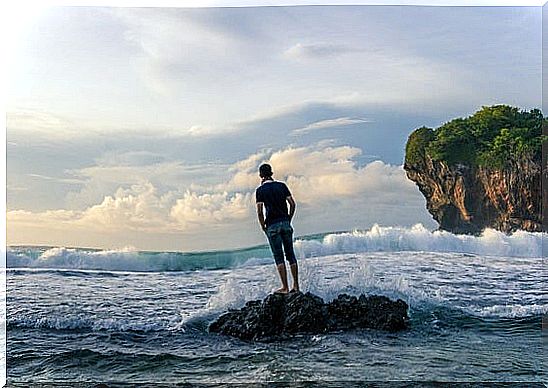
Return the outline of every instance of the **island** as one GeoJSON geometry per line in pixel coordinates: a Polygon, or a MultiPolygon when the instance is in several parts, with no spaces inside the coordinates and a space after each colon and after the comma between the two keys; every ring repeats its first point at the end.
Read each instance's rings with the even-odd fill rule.
{"type": "Polygon", "coordinates": [[[541,214],[542,204],[541,176],[542,170],[542,142],[547,139],[542,133],[546,120],[538,108],[527,111],[506,105],[484,107],[469,117],[451,120],[436,129],[421,127],[411,133],[406,144],[404,168],[408,178],[416,183],[426,200],[427,209],[439,225],[440,229],[455,233],[479,235],[485,228],[492,228],[507,233],[519,230],[538,232],[544,231],[541,214]]]}

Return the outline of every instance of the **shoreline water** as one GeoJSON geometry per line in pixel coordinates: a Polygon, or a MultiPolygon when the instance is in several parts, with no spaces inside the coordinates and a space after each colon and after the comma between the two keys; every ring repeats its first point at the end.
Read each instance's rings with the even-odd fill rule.
{"type": "MultiPolygon", "coordinates": [[[[8,375],[11,382],[68,381],[129,381],[137,383],[154,382],[226,383],[314,381],[336,380],[342,376],[355,380],[365,380],[512,381],[537,382],[547,378],[540,358],[542,347],[541,319],[548,309],[542,290],[548,279],[544,258],[536,255],[545,236],[526,233],[506,237],[497,233],[489,233],[482,237],[461,237],[424,231],[418,228],[374,228],[364,233],[329,234],[318,240],[299,242],[302,288],[330,301],[340,293],[385,295],[393,299],[400,298],[409,304],[410,329],[396,335],[370,330],[297,337],[290,341],[267,344],[248,343],[207,332],[208,324],[225,311],[243,306],[247,301],[261,299],[278,286],[275,268],[268,250],[252,252],[249,258],[226,255],[199,266],[188,262],[188,256],[156,253],[71,250],[59,248],[42,252],[17,250],[8,253],[7,284],[8,375]],[[400,250],[426,243],[438,250],[400,250]],[[32,266],[10,267],[14,260],[23,265],[26,256],[32,266]],[[446,252],[456,246],[462,252],[446,252]]],[[[209,259],[194,255],[193,260],[209,259]]]]}

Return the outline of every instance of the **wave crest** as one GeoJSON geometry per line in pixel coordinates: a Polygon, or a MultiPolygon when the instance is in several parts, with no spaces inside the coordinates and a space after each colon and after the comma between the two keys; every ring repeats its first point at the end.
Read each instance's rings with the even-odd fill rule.
{"type": "MultiPolygon", "coordinates": [[[[301,258],[316,257],[347,253],[416,251],[432,252],[447,252],[509,257],[542,257],[542,241],[546,234],[522,231],[509,235],[488,228],[479,236],[457,235],[444,231],[430,231],[421,224],[417,224],[412,227],[383,227],[375,224],[370,230],[327,234],[319,239],[296,239],[295,244],[296,255],[301,258]]],[[[268,264],[272,263],[270,249],[265,245],[252,248],[228,251],[192,253],[164,252],[144,252],[129,248],[114,250],[97,250],[57,247],[45,250],[37,248],[9,248],[7,252],[7,268],[37,268],[142,272],[187,271],[209,269],[221,269],[268,264]]]]}
{"type": "Polygon", "coordinates": [[[491,229],[486,229],[479,237],[468,235],[458,235],[445,231],[430,231],[421,224],[416,224],[410,228],[400,227],[383,227],[376,224],[369,230],[365,231],[356,230],[346,233],[327,234],[322,241],[296,240],[295,249],[301,257],[323,256],[341,253],[413,251],[444,252],[464,253],[497,256],[520,257],[542,257],[542,240],[546,237],[545,233],[518,231],[510,235],[491,229]]]}

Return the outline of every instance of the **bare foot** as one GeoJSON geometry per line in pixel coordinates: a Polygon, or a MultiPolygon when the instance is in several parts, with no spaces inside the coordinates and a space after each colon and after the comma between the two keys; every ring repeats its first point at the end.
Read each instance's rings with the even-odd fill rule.
{"type": "Polygon", "coordinates": [[[288,289],[287,288],[283,288],[283,287],[273,292],[276,293],[284,294],[288,293],[288,289]]]}
{"type": "Polygon", "coordinates": [[[290,292],[300,292],[299,288],[292,288],[290,292]]]}

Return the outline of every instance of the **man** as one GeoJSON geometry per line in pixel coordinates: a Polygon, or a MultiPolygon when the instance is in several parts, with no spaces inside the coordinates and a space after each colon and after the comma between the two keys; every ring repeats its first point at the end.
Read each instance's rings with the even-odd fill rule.
{"type": "Polygon", "coordinates": [[[293,286],[291,291],[299,292],[298,271],[298,267],[293,247],[293,229],[291,226],[291,221],[295,212],[296,204],[287,186],[282,182],[274,181],[272,177],[273,173],[270,164],[262,164],[259,169],[259,175],[261,179],[261,184],[256,190],[257,215],[262,229],[266,233],[274,258],[281,281],[282,287],[274,292],[281,293],[286,293],[289,291],[286,267],[284,261],[284,251],[286,260],[289,262],[293,281],[293,286]],[[266,210],[266,219],[263,212],[263,205],[266,210]],[[289,212],[286,204],[289,203],[289,212]]]}

